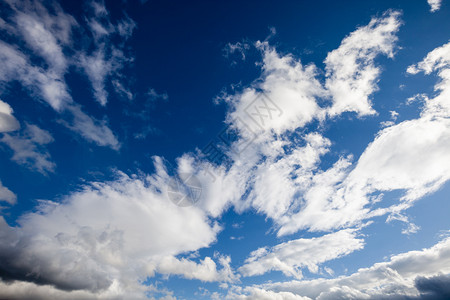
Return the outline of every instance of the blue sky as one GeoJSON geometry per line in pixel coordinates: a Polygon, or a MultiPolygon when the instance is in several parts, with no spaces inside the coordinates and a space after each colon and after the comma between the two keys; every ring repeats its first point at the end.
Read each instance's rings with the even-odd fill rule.
{"type": "Polygon", "coordinates": [[[0,283],[0,298],[13,299],[448,299],[450,295],[450,204],[448,200],[450,172],[450,6],[446,0],[388,1],[226,1],[76,1],[0,0],[0,283]]]}

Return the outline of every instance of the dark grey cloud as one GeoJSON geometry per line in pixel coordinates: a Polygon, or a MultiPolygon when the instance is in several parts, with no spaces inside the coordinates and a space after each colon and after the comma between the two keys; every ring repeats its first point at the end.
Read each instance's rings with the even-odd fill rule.
{"type": "Polygon", "coordinates": [[[439,275],[431,277],[424,277],[420,276],[415,279],[415,286],[421,294],[420,299],[435,300],[446,300],[450,299],[450,275],[439,275]]]}

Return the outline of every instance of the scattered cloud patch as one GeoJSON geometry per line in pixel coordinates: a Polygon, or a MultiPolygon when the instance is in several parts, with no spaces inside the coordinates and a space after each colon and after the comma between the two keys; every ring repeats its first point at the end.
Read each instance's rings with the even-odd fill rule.
{"type": "MultiPolygon", "coordinates": [[[[250,44],[244,41],[245,42],[228,43],[223,49],[224,57],[228,58],[229,59],[233,56],[238,56],[240,60],[245,61],[246,59],[246,55],[249,50],[252,46],[250,44]]],[[[233,65],[237,64],[236,60],[232,60],[232,65],[233,65]]]]}
{"type": "Polygon", "coordinates": [[[439,10],[441,6],[442,2],[442,0],[427,0],[428,3],[430,7],[430,11],[433,12],[435,12],[439,10]]]}
{"type": "Polygon", "coordinates": [[[4,201],[12,205],[14,205],[15,204],[17,200],[17,196],[10,190],[7,187],[3,186],[2,182],[0,180],[0,201],[4,201]]]}
{"type": "Polygon", "coordinates": [[[31,169],[41,173],[45,175],[49,172],[54,172],[56,167],[55,163],[51,161],[51,157],[46,147],[46,145],[53,142],[53,138],[48,131],[43,130],[35,125],[26,124],[26,127],[22,133],[12,134],[4,134],[0,141],[8,146],[13,151],[13,155],[11,159],[19,164],[24,165],[31,169]]]}
{"type": "Polygon", "coordinates": [[[318,273],[319,268],[318,265],[327,261],[347,255],[352,252],[363,248],[364,242],[362,239],[357,239],[355,230],[343,230],[316,238],[306,239],[295,239],[275,246],[269,249],[265,248],[261,248],[252,252],[245,262],[245,264],[238,269],[245,276],[249,276],[260,275],[273,270],[281,271],[285,276],[292,276],[298,279],[303,277],[301,269],[306,268],[313,273],[318,273]]]}
{"type": "Polygon", "coordinates": [[[19,129],[20,128],[20,124],[17,120],[13,115],[13,111],[9,104],[0,100],[0,133],[15,131],[19,129]]]}
{"type": "Polygon", "coordinates": [[[396,34],[401,24],[399,11],[388,11],[380,18],[373,18],[369,24],[360,28],[353,32],[343,40],[339,48],[329,53],[325,61],[327,75],[326,86],[332,97],[333,105],[329,108],[328,112],[332,117],[347,111],[356,112],[358,116],[371,115],[376,113],[373,109],[369,96],[378,90],[377,83],[381,70],[374,62],[377,55],[385,55],[391,58],[394,56],[394,51],[397,40],[396,34]]]}

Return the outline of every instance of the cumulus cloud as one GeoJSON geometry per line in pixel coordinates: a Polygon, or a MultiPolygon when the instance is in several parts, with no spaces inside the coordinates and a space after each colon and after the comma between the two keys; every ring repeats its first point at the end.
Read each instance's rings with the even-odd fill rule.
{"type": "MultiPolygon", "coordinates": [[[[218,224],[209,220],[203,211],[196,207],[181,208],[173,204],[167,197],[165,188],[169,179],[160,159],[155,158],[156,174],[145,177],[129,177],[120,173],[116,181],[104,183],[93,183],[57,202],[49,201],[41,201],[37,211],[21,216],[16,227],[10,227],[2,218],[0,233],[4,242],[0,247],[0,274],[4,281],[15,281],[14,285],[30,286],[25,282],[43,286],[52,285],[60,292],[73,290],[92,294],[128,297],[137,291],[144,293],[139,281],[158,272],[165,274],[175,274],[207,281],[221,280],[230,281],[233,277],[228,257],[217,256],[222,268],[216,268],[216,264],[207,257],[198,264],[185,259],[177,259],[172,256],[197,250],[213,243],[220,228],[218,224]]],[[[4,297],[9,289],[0,291],[0,297],[4,297]]]]}
{"type": "Polygon", "coordinates": [[[263,57],[261,79],[255,81],[255,85],[245,89],[233,97],[227,99],[231,108],[227,121],[239,127],[240,132],[245,130],[238,121],[242,120],[244,124],[257,133],[273,131],[278,134],[304,126],[320,115],[320,108],[316,101],[315,97],[324,95],[324,91],[319,81],[315,78],[317,71],[314,65],[303,66],[301,62],[290,55],[282,56],[266,42],[258,42],[257,47],[262,51],[263,57]]]}
{"type": "Polygon", "coordinates": [[[51,157],[45,146],[53,142],[53,138],[48,131],[46,131],[34,125],[27,124],[23,132],[19,134],[4,134],[0,141],[8,146],[13,152],[12,160],[19,164],[24,165],[43,174],[47,174],[47,172],[54,172],[56,165],[51,161],[51,157]]]}
{"type": "Polygon", "coordinates": [[[249,287],[239,293],[230,293],[230,299],[255,299],[254,295],[263,291],[272,293],[281,299],[290,299],[282,297],[283,293],[289,293],[298,297],[305,297],[305,299],[430,299],[445,299],[436,296],[448,295],[447,283],[450,270],[450,239],[446,238],[433,246],[419,251],[412,251],[392,256],[389,261],[377,263],[370,267],[360,269],[352,275],[339,277],[332,279],[320,279],[271,283],[249,287]]]}
{"type": "Polygon", "coordinates": [[[246,260],[244,265],[238,269],[244,276],[249,276],[260,275],[273,270],[281,271],[285,276],[292,276],[298,279],[302,278],[301,268],[306,268],[313,273],[317,273],[319,264],[347,255],[353,251],[362,249],[364,244],[363,240],[356,237],[355,230],[348,230],[348,229],[314,238],[306,239],[296,239],[283,243],[277,245],[269,249],[265,248],[261,248],[252,252],[246,260]]]}

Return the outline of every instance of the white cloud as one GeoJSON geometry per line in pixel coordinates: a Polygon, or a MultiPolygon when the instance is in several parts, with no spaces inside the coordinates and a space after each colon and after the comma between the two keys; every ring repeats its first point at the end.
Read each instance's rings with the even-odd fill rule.
{"type": "Polygon", "coordinates": [[[246,149],[240,152],[236,144],[232,145],[227,154],[230,158],[229,166],[215,164],[191,155],[185,155],[179,159],[177,173],[193,173],[200,180],[202,187],[201,197],[196,204],[213,217],[219,217],[223,211],[233,205],[237,212],[242,212],[252,207],[269,217],[277,223],[292,206],[297,197],[296,193],[307,187],[313,175],[317,170],[321,155],[327,152],[331,142],[317,133],[311,133],[306,135],[297,137],[293,145],[288,138],[276,137],[269,139],[262,136],[250,143],[246,149]]]}
{"type": "Polygon", "coordinates": [[[51,69],[47,70],[31,65],[29,59],[15,47],[0,41],[0,59],[3,63],[0,72],[0,81],[7,82],[17,80],[30,91],[37,94],[43,98],[51,107],[57,111],[61,111],[64,106],[72,101],[64,80],[61,80],[61,74],[56,73],[51,69]]]}
{"type": "MultiPolygon", "coordinates": [[[[8,68],[3,72],[8,72],[12,78],[6,78],[3,80],[19,80],[27,87],[33,89],[37,88],[44,100],[48,102],[54,109],[60,111],[64,105],[71,102],[71,99],[64,78],[64,74],[67,70],[69,62],[63,52],[63,47],[71,44],[71,39],[72,29],[78,25],[73,17],[63,12],[58,3],[52,3],[52,14],[42,4],[37,1],[31,1],[29,2],[10,2],[9,4],[15,13],[11,17],[11,30],[8,30],[8,34],[13,35],[24,40],[27,46],[31,48],[35,55],[42,58],[45,62],[46,66],[41,67],[37,65],[32,65],[24,53],[27,53],[11,45],[6,53],[10,60],[9,64],[13,64],[16,70],[8,68]]],[[[3,44],[6,49],[7,45],[3,44]]]]}
{"type": "Polygon", "coordinates": [[[197,279],[206,282],[232,282],[236,281],[238,277],[234,273],[230,266],[231,258],[228,256],[219,256],[219,262],[222,266],[222,268],[218,270],[217,265],[210,257],[206,257],[198,263],[188,259],[182,258],[183,259],[178,259],[172,256],[167,256],[159,259],[155,264],[155,269],[157,273],[168,275],[180,275],[187,279],[197,279]]]}
{"type": "Polygon", "coordinates": [[[47,172],[54,172],[56,165],[51,160],[50,155],[46,149],[46,145],[54,141],[49,132],[41,129],[35,125],[27,124],[22,134],[4,134],[0,141],[5,144],[13,150],[12,160],[18,163],[26,166],[43,174],[47,174],[47,172]]]}
{"type": "Polygon", "coordinates": [[[397,40],[396,34],[400,26],[400,13],[396,11],[389,11],[380,18],[373,18],[367,26],[361,27],[352,33],[343,40],[339,48],[329,53],[325,61],[327,77],[325,86],[332,96],[333,106],[327,111],[332,117],[347,111],[358,113],[359,116],[375,114],[369,96],[375,92],[378,88],[376,84],[381,70],[375,65],[374,61],[377,56],[382,54],[392,58],[394,54],[394,47],[397,40]]]}
{"type": "Polygon", "coordinates": [[[87,140],[95,142],[98,146],[108,146],[116,150],[120,149],[120,144],[115,135],[108,126],[108,122],[105,120],[98,120],[88,115],[82,111],[80,106],[74,104],[74,105],[68,107],[68,119],[72,119],[72,122],[68,122],[65,120],[61,120],[61,123],[76,132],[77,132],[87,140]]]}
{"type": "Polygon", "coordinates": [[[112,67],[111,63],[105,60],[105,54],[103,49],[99,49],[91,56],[81,56],[80,63],[84,68],[87,75],[92,84],[93,89],[95,98],[104,106],[107,102],[108,94],[105,89],[105,80],[106,76],[112,72],[112,67]]]}
{"type": "Polygon", "coordinates": [[[350,188],[358,189],[357,185],[364,184],[367,193],[375,191],[407,190],[403,200],[415,200],[436,189],[449,179],[450,165],[450,157],[446,150],[450,145],[450,124],[449,120],[439,118],[433,119],[425,117],[416,120],[406,121],[392,127],[387,128],[380,132],[377,137],[366,149],[360,158],[356,167],[347,179],[347,184],[350,188]]]}
{"type": "Polygon", "coordinates": [[[315,97],[324,95],[324,91],[319,81],[315,78],[317,71],[314,65],[304,66],[291,55],[281,56],[266,42],[258,42],[257,47],[262,51],[263,57],[261,78],[255,81],[254,86],[247,88],[241,93],[227,99],[231,108],[227,121],[242,131],[246,130],[238,119],[242,120],[252,130],[257,133],[273,131],[278,134],[304,126],[320,115],[320,108],[316,102],[315,97]]]}
{"type": "Polygon", "coordinates": [[[285,234],[292,233],[300,229],[325,230],[356,224],[363,219],[391,211],[396,213],[409,207],[411,202],[435,191],[450,179],[450,157],[447,150],[450,146],[450,124],[449,119],[425,116],[419,119],[402,122],[381,131],[376,138],[366,149],[357,162],[353,170],[349,171],[349,162],[344,160],[329,170],[316,176],[313,180],[313,184],[304,195],[305,202],[297,213],[282,220],[279,234],[285,234]],[[376,195],[382,191],[404,190],[404,194],[399,205],[392,206],[389,210],[379,210],[371,211],[370,205],[381,200],[376,195]]]}
{"type": "MultiPolygon", "coordinates": [[[[105,124],[91,117],[81,110],[80,106],[73,101],[70,90],[65,81],[65,76],[70,66],[84,62],[89,69],[88,75],[93,83],[98,98],[105,103],[107,95],[103,84],[105,75],[122,68],[123,63],[132,61],[125,57],[122,50],[110,46],[108,54],[111,58],[105,61],[105,45],[96,47],[97,49],[92,55],[87,53],[83,48],[78,50],[72,39],[72,32],[80,29],[81,25],[71,16],[65,13],[56,2],[51,3],[49,10],[37,1],[24,2],[9,2],[10,7],[14,10],[9,26],[2,29],[8,29],[7,34],[24,40],[26,46],[30,48],[35,56],[42,59],[45,63],[41,64],[30,58],[26,47],[20,47],[0,41],[0,58],[2,65],[0,72],[0,81],[5,82],[18,81],[29,91],[32,96],[37,96],[45,101],[55,110],[73,119],[73,123],[63,122],[68,127],[79,133],[88,140],[102,146],[108,146],[117,150],[119,146],[119,142],[113,133],[105,124]],[[64,50],[70,52],[77,51],[82,54],[75,55],[65,54],[64,50]]],[[[128,18],[120,22],[121,31],[125,36],[134,26],[132,20],[128,18]]],[[[129,92],[119,81],[120,75],[114,77],[117,82],[114,86],[121,86],[120,93],[129,92]]]]}
{"type": "Polygon", "coordinates": [[[368,98],[376,89],[376,81],[380,69],[374,65],[375,56],[382,54],[392,57],[396,40],[396,33],[400,24],[398,12],[391,11],[378,18],[373,18],[369,25],[360,28],[345,38],[339,48],[329,54],[325,62],[327,66],[327,82],[324,88],[317,78],[318,70],[311,64],[305,66],[291,55],[281,55],[265,41],[256,43],[263,56],[261,76],[249,87],[238,93],[220,97],[231,107],[227,116],[227,122],[238,131],[238,141],[231,145],[231,150],[226,153],[232,159],[230,169],[213,167],[207,163],[200,163],[200,169],[214,174],[214,183],[204,183],[205,197],[211,200],[203,205],[215,211],[214,215],[232,203],[239,212],[252,206],[274,220],[277,224],[282,225],[278,234],[293,233],[301,227],[318,230],[336,228],[352,222],[342,218],[341,213],[348,214],[354,221],[359,220],[367,211],[351,208],[345,212],[329,208],[325,209],[335,215],[330,218],[324,218],[317,206],[327,207],[328,197],[332,197],[336,187],[347,175],[351,158],[343,158],[336,162],[335,166],[324,172],[317,169],[321,156],[328,152],[331,142],[318,133],[302,136],[294,135],[294,130],[301,128],[315,120],[325,121],[327,114],[333,116],[346,111],[353,111],[361,115],[373,112],[368,98]],[[331,107],[320,107],[318,99],[332,96],[334,100],[331,107]],[[348,88],[344,98],[338,95],[339,86],[348,88]],[[288,229],[289,220],[302,223],[288,229]],[[345,68],[341,61],[347,61],[349,68],[345,68]],[[304,211],[301,218],[295,211],[304,211]],[[228,186],[227,192],[220,186],[228,186]]]}
{"type": "MultiPolygon", "coordinates": [[[[299,212],[287,217],[281,221],[282,226],[278,234],[286,234],[295,232],[300,229],[325,230],[354,225],[364,219],[387,213],[391,213],[395,215],[411,206],[413,201],[437,190],[450,179],[450,157],[447,150],[450,146],[450,122],[447,118],[450,114],[450,47],[450,43],[431,51],[424,60],[418,64],[409,67],[408,72],[413,74],[423,70],[427,75],[435,71],[441,79],[435,86],[436,94],[433,98],[424,97],[425,105],[422,110],[420,118],[401,122],[379,131],[373,142],[369,144],[353,168],[349,169],[349,161],[344,168],[336,168],[337,173],[331,169],[323,174],[335,174],[319,185],[312,185],[304,195],[305,203],[299,212]],[[386,209],[371,210],[370,206],[380,200],[381,192],[395,190],[404,191],[401,202],[386,209]]],[[[410,231],[418,230],[410,222],[410,231]]],[[[313,180],[318,180],[324,175],[319,175],[313,180]]]]}
{"type": "Polygon", "coordinates": [[[313,231],[327,231],[346,226],[356,225],[367,212],[363,208],[364,204],[358,194],[352,198],[352,205],[346,205],[341,196],[335,192],[337,187],[346,176],[351,165],[351,157],[346,158],[342,158],[326,171],[318,171],[310,176],[306,181],[303,189],[299,190],[300,194],[297,207],[289,211],[281,218],[277,221],[280,226],[278,231],[278,235],[283,235],[295,233],[300,229],[305,229],[313,231]]]}
{"type": "Polygon", "coordinates": [[[287,212],[291,207],[296,198],[296,194],[304,188],[316,169],[322,155],[328,152],[331,142],[327,139],[317,133],[311,133],[301,137],[306,144],[302,147],[293,145],[286,140],[278,141],[274,140],[265,145],[272,153],[265,152],[265,160],[257,165],[253,171],[252,190],[248,199],[259,212],[262,212],[272,219],[277,220],[287,212]],[[290,150],[283,150],[284,145],[292,146],[290,150]]]}
{"type": "Polygon", "coordinates": [[[398,112],[394,111],[390,111],[391,116],[391,120],[387,121],[380,122],[381,127],[388,127],[394,125],[396,120],[397,120],[398,114],[399,116],[398,112]]]}
{"type": "Polygon", "coordinates": [[[366,194],[377,191],[405,190],[403,201],[410,202],[436,190],[450,179],[450,157],[447,150],[450,145],[450,124],[447,118],[450,114],[450,102],[448,101],[450,93],[450,43],[431,51],[421,63],[408,68],[408,72],[413,73],[423,70],[428,74],[435,71],[442,80],[434,86],[437,93],[432,99],[425,97],[425,105],[421,113],[421,117],[414,120],[405,121],[380,131],[374,141],[368,146],[359,160],[357,165],[346,180],[347,187],[355,189],[364,189],[366,194]]]}
{"type": "MultiPolygon", "coordinates": [[[[72,290],[102,295],[106,293],[112,297],[118,295],[127,298],[137,291],[142,292],[139,281],[153,275],[159,269],[166,274],[173,270],[170,263],[162,264],[161,258],[185,253],[209,246],[214,241],[220,228],[216,223],[209,220],[202,210],[196,207],[178,207],[167,198],[166,191],[168,176],[160,160],[156,157],[155,164],[157,171],[154,175],[143,178],[118,174],[119,179],[112,182],[91,184],[65,198],[60,202],[42,201],[36,213],[27,213],[20,218],[17,227],[10,227],[2,220],[0,232],[6,242],[0,245],[0,267],[3,275],[10,279],[33,282],[39,285],[51,284],[59,290],[72,290]],[[159,261],[160,265],[155,269],[154,261],[159,261]]],[[[205,260],[199,264],[183,260],[167,259],[177,266],[182,266],[186,272],[179,271],[175,274],[203,280],[226,280],[226,276],[233,276],[229,267],[229,258],[219,257],[222,268],[216,271],[220,274],[215,274],[211,261],[205,260]],[[189,275],[189,271],[195,271],[194,275],[189,275]]],[[[0,295],[7,292],[1,290],[0,295]]]]}
{"type": "Polygon", "coordinates": [[[359,224],[365,218],[369,217],[370,209],[365,207],[373,199],[357,187],[347,188],[343,182],[351,170],[351,156],[340,158],[329,170],[319,170],[320,158],[330,150],[331,142],[319,133],[300,135],[294,132],[315,120],[325,121],[327,116],[339,114],[345,111],[353,111],[361,115],[369,113],[372,109],[368,98],[376,89],[379,68],[374,65],[375,56],[382,54],[392,57],[396,40],[396,33],[400,24],[398,12],[390,11],[379,18],[372,19],[369,25],[359,28],[344,39],[339,48],[329,54],[325,62],[327,66],[327,81],[325,89],[317,79],[317,68],[312,64],[305,66],[291,55],[282,56],[266,42],[255,43],[263,55],[261,76],[249,87],[238,93],[220,97],[231,107],[226,118],[232,129],[238,129],[238,140],[225,150],[230,159],[228,167],[222,166],[216,167],[204,161],[189,163],[189,159],[183,160],[188,172],[194,171],[202,180],[204,201],[198,203],[215,217],[232,204],[238,212],[251,207],[273,219],[280,235],[293,233],[300,229],[326,231],[359,224]],[[320,107],[318,98],[334,97],[332,106],[320,107]],[[345,99],[335,93],[340,85],[348,87],[345,99]],[[341,61],[346,61],[349,68],[345,68],[341,61]]]}
{"type": "Polygon", "coordinates": [[[247,296],[245,295],[241,295],[232,297],[233,299],[252,300],[311,300],[310,298],[297,295],[294,294],[290,292],[275,292],[262,289],[258,288],[249,288],[251,287],[245,289],[251,294],[247,296]]]}
{"type": "Polygon", "coordinates": [[[411,74],[416,74],[423,71],[427,75],[428,75],[434,72],[439,76],[440,80],[435,86],[436,95],[431,100],[428,96],[420,94],[415,96],[423,99],[425,103],[425,107],[422,113],[423,117],[434,117],[432,116],[446,117],[450,115],[450,101],[448,101],[450,94],[450,42],[442,46],[437,48],[432,51],[419,63],[408,67],[407,72],[411,74]]]}
{"type": "Polygon", "coordinates": [[[0,201],[5,201],[10,204],[13,205],[15,204],[17,200],[17,196],[10,190],[7,187],[3,186],[2,182],[0,180],[0,201]]]}
{"type": "Polygon", "coordinates": [[[38,55],[44,58],[46,62],[50,64],[49,67],[59,73],[64,73],[67,66],[67,62],[62,50],[55,35],[45,28],[45,24],[41,21],[40,22],[41,17],[27,13],[17,12],[15,21],[18,26],[24,39],[35,52],[38,55]]]}
{"type": "Polygon", "coordinates": [[[17,120],[13,115],[13,111],[9,104],[0,100],[0,133],[9,132],[17,130],[20,128],[20,124],[17,120]]]}
{"type": "MultiPolygon", "coordinates": [[[[262,290],[275,293],[287,292],[294,295],[323,300],[328,299],[405,299],[407,295],[413,299],[419,299],[419,295],[423,292],[421,299],[426,299],[427,293],[439,291],[439,285],[431,285],[431,291],[425,288],[425,276],[431,281],[435,275],[450,274],[450,239],[446,238],[433,246],[419,251],[412,251],[392,256],[387,262],[377,263],[370,267],[360,269],[352,275],[339,277],[332,279],[297,280],[284,282],[269,283],[258,286],[248,287],[244,292],[252,294],[257,293],[262,290]]],[[[235,294],[233,299],[253,299],[249,294],[249,298],[235,294]]]]}
{"type": "Polygon", "coordinates": [[[347,229],[314,238],[306,239],[304,238],[292,240],[282,243],[270,248],[260,248],[252,252],[246,260],[244,265],[238,269],[244,276],[249,276],[260,275],[270,271],[277,270],[282,272],[287,276],[292,276],[298,279],[303,277],[301,269],[306,267],[310,272],[317,273],[319,264],[347,255],[355,251],[363,248],[364,243],[362,239],[358,239],[356,231],[347,229]]]}
{"type": "MultiPolygon", "coordinates": [[[[449,180],[450,168],[448,155],[450,130],[448,119],[450,112],[448,98],[450,87],[450,46],[447,44],[434,50],[421,62],[408,68],[408,73],[417,73],[423,71],[428,74],[435,71],[441,79],[435,87],[436,93],[433,98],[423,97],[425,103],[420,118],[402,122],[380,131],[375,139],[366,149],[352,170],[348,170],[349,162],[344,160],[342,166],[332,168],[314,177],[313,184],[304,195],[306,202],[297,213],[285,219],[286,223],[280,229],[279,234],[291,233],[301,228],[307,228],[315,230],[329,230],[333,228],[355,224],[360,220],[384,213],[391,213],[388,221],[396,219],[408,223],[409,227],[403,231],[407,233],[419,229],[399,212],[411,206],[412,202],[437,189],[449,180]],[[370,210],[370,204],[380,201],[380,191],[404,190],[401,202],[386,209],[370,210]]],[[[444,292],[438,286],[449,282],[439,274],[450,274],[450,239],[447,238],[429,249],[409,252],[391,257],[390,262],[380,263],[349,276],[342,276],[335,279],[321,279],[268,284],[246,288],[243,292],[249,295],[231,295],[238,299],[250,299],[259,293],[274,293],[273,297],[282,297],[281,292],[315,299],[396,299],[407,296],[413,299],[432,297],[444,292]]],[[[254,255],[256,264],[252,270],[270,270],[275,265],[281,265],[283,255],[272,255],[273,251],[262,250],[258,255],[254,255]]]]}
{"type": "Polygon", "coordinates": [[[439,10],[441,6],[442,2],[442,0],[427,0],[428,3],[430,7],[430,11],[433,12],[435,12],[439,10]]]}

